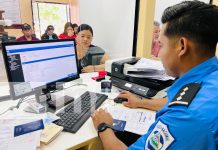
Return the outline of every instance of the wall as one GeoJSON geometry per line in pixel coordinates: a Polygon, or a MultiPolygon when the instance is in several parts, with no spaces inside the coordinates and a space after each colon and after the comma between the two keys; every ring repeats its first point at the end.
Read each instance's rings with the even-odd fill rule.
{"type": "MultiPolygon", "coordinates": [[[[28,23],[32,25],[32,15],[31,4],[31,0],[20,0],[20,10],[22,23],[28,23]]],[[[21,29],[9,29],[4,31],[8,32],[8,35],[18,37],[22,35],[21,29]]]]}
{"type": "Polygon", "coordinates": [[[151,46],[152,42],[153,26],[154,12],[155,4],[155,0],[140,0],[140,4],[139,21],[138,29],[137,44],[137,52],[136,56],[139,57],[150,57],[151,46]]]}
{"type": "Polygon", "coordinates": [[[97,45],[103,48],[110,54],[111,58],[126,57],[132,56],[132,46],[133,42],[134,24],[135,4],[135,0],[80,0],[80,19],[81,23],[86,23],[92,26],[94,31],[94,35],[93,44],[97,45]]]}

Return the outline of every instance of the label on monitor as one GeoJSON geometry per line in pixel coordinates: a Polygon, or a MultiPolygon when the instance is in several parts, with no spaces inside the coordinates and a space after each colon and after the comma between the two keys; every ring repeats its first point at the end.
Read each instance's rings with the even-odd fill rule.
{"type": "Polygon", "coordinates": [[[18,83],[13,85],[14,87],[15,96],[17,96],[31,92],[32,90],[31,86],[29,82],[20,82],[18,83]]]}

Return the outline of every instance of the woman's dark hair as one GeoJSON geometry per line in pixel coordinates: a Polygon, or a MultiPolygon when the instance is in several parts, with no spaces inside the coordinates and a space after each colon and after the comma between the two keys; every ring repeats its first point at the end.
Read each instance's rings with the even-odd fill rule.
{"type": "Polygon", "coordinates": [[[164,33],[167,37],[182,36],[186,37],[198,43],[199,47],[199,48],[208,50],[208,49],[212,50],[210,52],[206,52],[200,51],[205,54],[206,53],[215,54],[216,45],[218,40],[218,7],[214,5],[208,4],[198,1],[184,1],[179,4],[169,7],[165,10],[161,19],[162,23],[167,23],[167,25],[164,33]]]}
{"type": "Polygon", "coordinates": [[[73,25],[72,23],[73,28],[78,27],[78,26],[75,22],[73,25]]]}
{"type": "Polygon", "coordinates": [[[68,27],[72,27],[73,29],[73,24],[71,22],[67,22],[64,27],[64,31],[63,34],[67,35],[67,29],[68,27]]]}
{"type": "Polygon", "coordinates": [[[48,25],[46,29],[47,31],[50,30],[54,30],[54,26],[52,25],[48,25]]]}
{"type": "Polygon", "coordinates": [[[92,27],[87,24],[81,24],[78,28],[78,33],[81,31],[85,30],[89,30],[91,33],[93,37],[93,32],[92,27]]]}
{"type": "Polygon", "coordinates": [[[50,25],[48,25],[45,31],[42,36],[46,35],[49,30],[54,30],[54,26],[50,25]]]}

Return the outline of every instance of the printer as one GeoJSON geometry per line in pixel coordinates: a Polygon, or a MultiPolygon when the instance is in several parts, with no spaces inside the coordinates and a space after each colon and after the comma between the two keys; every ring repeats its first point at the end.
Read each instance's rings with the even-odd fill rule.
{"type": "Polygon", "coordinates": [[[130,58],[116,59],[106,61],[105,68],[105,69],[110,77],[111,75],[111,81],[113,85],[119,88],[130,91],[131,92],[146,98],[150,98],[154,96],[160,91],[168,87],[174,82],[173,80],[161,81],[162,80],[144,78],[132,77],[124,74],[123,72],[124,68],[124,64],[128,64],[133,65],[139,60],[139,58],[133,57],[130,58]]]}

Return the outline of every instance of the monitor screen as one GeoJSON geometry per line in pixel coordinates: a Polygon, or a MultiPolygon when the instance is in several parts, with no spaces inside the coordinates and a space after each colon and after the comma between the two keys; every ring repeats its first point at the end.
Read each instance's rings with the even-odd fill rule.
{"type": "Polygon", "coordinates": [[[37,90],[44,88],[48,85],[69,81],[79,78],[77,59],[75,44],[75,40],[71,39],[66,39],[62,40],[37,41],[25,42],[10,42],[2,43],[3,51],[4,58],[8,77],[10,83],[11,95],[13,99],[16,99],[33,93],[37,90]]]}

